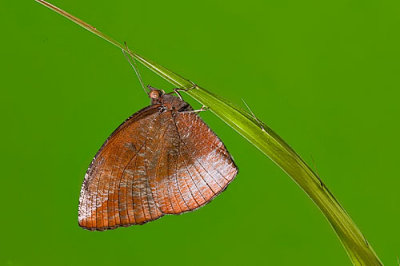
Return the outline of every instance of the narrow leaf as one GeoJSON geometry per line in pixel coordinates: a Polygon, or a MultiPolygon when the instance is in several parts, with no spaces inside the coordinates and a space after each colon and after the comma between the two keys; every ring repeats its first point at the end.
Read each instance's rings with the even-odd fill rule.
{"type": "Polygon", "coordinates": [[[196,85],[190,81],[160,65],[144,58],[128,49],[118,42],[107,36],[92,26],[51,4],[42,0],[35,0],[79,25],[123,50],[148,68],[174,85],[181,88],[191,89],[185,92],[202,104],[208,107],[215,114],[271,159],[296,182],[317,205],[328,220],[337,234],[354,265],[383,265],[375,253],[353,221],[321,180],[290,146],[266,125],[249,113],[236,106],[224,99],[196,85]]]}

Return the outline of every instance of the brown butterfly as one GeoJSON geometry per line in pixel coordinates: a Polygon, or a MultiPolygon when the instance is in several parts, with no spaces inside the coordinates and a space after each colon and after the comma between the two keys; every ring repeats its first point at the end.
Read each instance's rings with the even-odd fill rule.
{"type": "Polygon", "coordinates": [[[197,209],[209,202],[226,188],[236,175],[238,170],[230,155],[222,142],[201,119],[190,105],[177,96],[149,87],[148,95],[151,100],[151,105],[135,113],[116,129],[99,150],[93,160],[85,176],[80,195],[79,210],[79,225],[85,229],[94,230],[103,230],[145,223],[159,218],[166,214],[179,214],[197,209]]]}

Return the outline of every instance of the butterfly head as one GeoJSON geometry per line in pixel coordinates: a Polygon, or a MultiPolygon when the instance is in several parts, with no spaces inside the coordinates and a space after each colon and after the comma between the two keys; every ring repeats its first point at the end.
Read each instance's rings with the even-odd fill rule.
{"type": "Polygon", "coordinates": [[[189,104],[184,101],[179,97],[175,96],[170,93],[166,93],[162,90],[159,90],[150,86],[148,86],[149,91],[148,95],[151,100],[151,104],[154,105],[159,105],[163,106],[163,110],[172,110],[185,111],[187,109],[193,110],[192,109],[189,104]]]}

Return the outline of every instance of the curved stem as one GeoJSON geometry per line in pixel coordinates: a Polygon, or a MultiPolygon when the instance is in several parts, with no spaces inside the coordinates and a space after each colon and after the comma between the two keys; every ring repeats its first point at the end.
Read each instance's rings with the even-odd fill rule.
{"type": "Polygon", "coordinates": [[[322,181],[289,145],[267,126],[261,122],[251,114],[235,106],[224,99],[198,86],[193,86],[192,82],[156,63],[146,59],[131,51],[121,44],[99,31],[94,27],[77,18],[55,6],[42,0],[35,0],[71,20],[79,25],[123,50],[148,68],[174,85],[181,88],[194,88],[186,91],[186,93],[207,107],[215,114],[234,129],[273,161],[295,181],[317,205],[328,220],[337,234],[354,265],[383,265],[363,235],[349,216],[322,181]]]}

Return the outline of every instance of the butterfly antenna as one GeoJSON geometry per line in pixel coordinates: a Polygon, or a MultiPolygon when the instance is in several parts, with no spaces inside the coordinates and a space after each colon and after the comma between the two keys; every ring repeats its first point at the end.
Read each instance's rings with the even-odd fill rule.
{"type": "Polygon", "coordinates": [[[257,122],[262,130],[265,131],[266,131],[264,127],[262,122],[257,118],[251,109],[247,104],[243,98],[242,100],[244,104],[250,112],[253,117],[257,122]]]}
{"type": "MultiPolygon", "coordinates": [[[[136,63],[134,58],[124,50],[122,50],[123,53],[125,57],[134,70],[137,76],[142,87],[146,94],[148,94],[148,92],[145,87],[136,63]]],[[[126,42],[124,42],[124,44],[126,48],[129,52],[129,53],[131,52],[128,47],[126,42]]]]}

